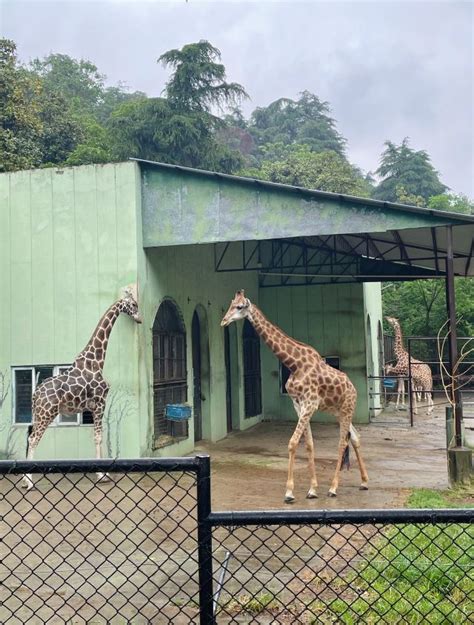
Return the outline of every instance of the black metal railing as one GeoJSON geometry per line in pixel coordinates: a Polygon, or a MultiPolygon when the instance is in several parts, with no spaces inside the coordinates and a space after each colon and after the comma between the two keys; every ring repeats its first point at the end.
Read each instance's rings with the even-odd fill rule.
{"type": "Polygon", "coordinates": [[[5,625],[79,623],[106,625],[133,624],[322,623],[465,623],[474,620],[474,509],[418,510],[292,510],[248,512],[211,512],[210,457],[128,460],[30,462],[0,461],[0,622],[5,625]],[[21,489],[21,477],[32,472],[36,487],[28,491],[21,489]],[[110,480],[97,482],[96,472],[107,472],[110,480]]]}

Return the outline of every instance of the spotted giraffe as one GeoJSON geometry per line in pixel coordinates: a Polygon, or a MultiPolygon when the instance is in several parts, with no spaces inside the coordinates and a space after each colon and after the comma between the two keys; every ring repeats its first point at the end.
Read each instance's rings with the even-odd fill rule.
{"type": "Polygon", "coordinates": [[[400,324],[396,318],[390,317],[386,317],[387,322],[394,328],[395,338],[394,350],[396,358],[396,363],[391,368],[391,373],[397,375],[404,376],[408,376],[411,368],[412,388],[408,390],[412,393],[412,400],[414,408],[414,414],[418,414],[416,393],[423,393],[428,404],[427,409],[427,414],[431,414],[433,410],[432,388],[433,390],[432,374],[429,365],[412,357],[409,359],[408,351],[403,347],[403,339],[400,324]]]}
{"type": "Polygon", "coordinates": [[[368,475],[360,451],[360,439],[352,423],[357,397],[356,390],[346,374],[329,366],[315,349],[286,335],[282,330],[268,320],[255,304],[246,298],[243,290],[238,290],[221,322],[222,327],[240,319],[248,319],[262,339],[291,373],[286,383],[286,389],[293,402],[298,418],[298,422],[288,445],[289,457],[288,476],[284,500],[286,504],[294,502],[294,465],[297,446],[302,436],[305,438],[310,476],[310,487],[306,498],[317,498],[317,481],[314,458],[314,444],[309,420],[317,409],[338,416],[340,430],[338,457],[335,474],[329,492],[329,496],[336,496],[339,480],[339,473],[346,461],[348,464],[349,441],[351,441],[357,457],[362,481],[360,490],[368,490],[368,475]]]}
{"type": "MultiPolygon", "coordinates": [[[[131,292],[127,289],[123,298],[117,301],[104,313],[85,348],[79,353],[71,367],[56,376],[47,379],[38,386],[33,395],[32,402],[32,425],[28,428],[27,459],[32,460],[36,449],[46,429],[59,414],[73,414],[88,411],[92,412],[94,425],[94,436],[96,451],[96,458],[101,458],[102,429],[102,421],[109,385],[103,377],[102,373],[109,339],[112,328],[119,315],[123,313],[133,318],[136,323],[142,323],[138,310],[138,305],[131,292]]],[[[28,489],[33,488],[32,474],[26,474],[23,478],[22,486],[28,489]]],[[[106,475],[98,472],[98,479],[105,479],[106,475]]]]}

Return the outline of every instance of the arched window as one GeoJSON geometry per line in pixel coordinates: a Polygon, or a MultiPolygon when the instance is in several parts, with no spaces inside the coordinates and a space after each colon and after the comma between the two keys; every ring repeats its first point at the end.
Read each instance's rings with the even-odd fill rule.
{"type": "MultiPolygon", "coordinates": [[[[186,333],[184,324],[177,306],[171,300],[165,300],[158,309],[153,326],[153,377],[154,399],[154,429],[155,439],[162,435],[178,434],[170,430],[170,425],[165,416],[166,405],[174,403],[184,403],[187,399],[186,340],[186,333]]],[[[186,436],[186,431],[180,433],[186,436]]]]}
{"type": "Polygon", "coordinates": [[[255,416],[261,414],[262,410],[261,376],[260,357],[260,340],[258,335],[249,321],[245,319],[243,330],[243,349],[244,383],[245,417],[255,416]]]}

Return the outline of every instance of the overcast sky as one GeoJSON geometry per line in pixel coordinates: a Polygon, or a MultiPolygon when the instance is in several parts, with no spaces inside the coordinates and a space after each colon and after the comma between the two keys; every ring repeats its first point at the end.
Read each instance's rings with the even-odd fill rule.
{"type": "Polygon", "coordinates": [[[160,95],[168,73],[155,62],[158,56],[169,49],[206,38],[221,51],[229,80],[241,83],[252,97],[243,110],[248,115],[255,106],[264,106],[281,97],[295,98],[305,88],[329,102],[339,130],[348,140],[348,157],[366,171],[377,168],[384,141],[388,139],[398,143],[407,135],[413,148],[427,150],[444,183],[456,191],[473,195],[473,103],[473,3],[452,1],[346,2],[282,2],[269,0],[256,2],[218,0],[211,2],[177,0],[170,2],[135,0],[57,0],[0,0],[0,34],[16,41],[22,62],[56,52],[90,60],[106,75],[108,85],[123,81],[133,90],[141,90],[150,95],[160,95]]]}

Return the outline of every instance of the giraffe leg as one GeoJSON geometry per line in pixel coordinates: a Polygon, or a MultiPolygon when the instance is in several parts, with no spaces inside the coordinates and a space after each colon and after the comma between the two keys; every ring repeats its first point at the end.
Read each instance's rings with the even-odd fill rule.
{"type": "Polygon", "coordinates": [[[416,388],[411,385],[410,384],[409,392],[411,392],[411,398],[413,410],[413,414],[417,415],[418,414],[417,397],[416,388]]]}
{"type": "Polygon", "coordinates": [[[309,421],[307,427],[304,433],[306,446],[308,457],[308,466],[310,474],[311,481],[309,490],[306,496],[308,499],[317,498],[317,487],[318,485],[316,475],[314,456],[314,442],[309,421]]]}
{"type": "Polygon", "coordinates": [[[294,463],[296,454],[296,450],[302,435],[306,431],[309,421],[317,406],[317,404],[312,403],[310,404],[302,405],[299,410],[299,419],[297,425],[288,445],[289,456],[288,475],[286,486],[285,498],[284,499],[285,503],[293,503],[295,498],[293,494],[294,484],[294,463]]]}
{"type": "Polygon", "coordinates": [[[425,397],[427,397],[428,404],[427,413],[428,415],[432,414],[434,406],[433,398],[432,396],[432,392],[430,391],[426,392],[425,393],[425,397]]]}
{"type": "MultiPolygon", "coordinates": [[[[27,446],[27,460],[34,460],[34,453],[44,433],[48,426],[54,419],[58,415],[54,414],[53,416],[45,416],[33,422],[28,431],[27,446]]],[[[25,474],[22,479],[21,487],[28,490],[32,489],[34,486],[32,474],[25,474]]]]}
{"type": "Polygon", "coordinates": [[[362,457],[360,449],[360,437],[353,425],[351,424],[350,428],[351,442],[356,455],[359,467],[361,478],[361,483],[360,490],[368,490],[368,475],[363,458],[362,457]]]}
{"type": "Polygon", "coordinates": [[[352,415],[354,409],[354,405],[351,401],[351,404],[341,410],[339,421],[340,427],[340,431],[338,451],[338,456],[335,473],[328,494],[332,497],[336,497],[339,480],[339,475],[344,462],[344,456],[349,445],[349,438],[352,415]]]}
{"type": "MultiPolygon", "coordinates": [[[[105,399],[101,404],[96,407],[93,413],[94,429],[94,439],[96,451],[96,459],[102,459],[102,447],[103,427],[103,423],[102,419],[105,406],[105,399]]],[[[110,476],[106,473],[102,472],[97,472],[97,482],[105,482],[110,480],[110,476]]]]}

